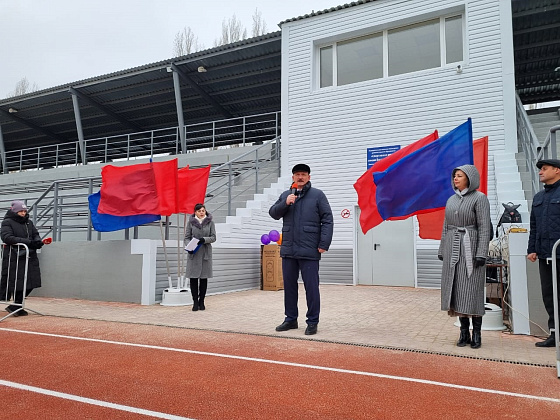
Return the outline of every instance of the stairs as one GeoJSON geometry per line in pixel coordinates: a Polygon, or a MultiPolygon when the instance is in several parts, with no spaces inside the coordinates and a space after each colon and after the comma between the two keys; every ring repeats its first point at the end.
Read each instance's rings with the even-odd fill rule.
{"type": "MultiPolygon", "coordinates": [[[[521,204],[518,210],[521,215],[523,222],[529,221],[529,211],[530,207],[528,203],[524,189],[524,181],[526,177],[522,172],[518,164],[519,154],[507,153],[496,153],[494,156],[494,162],[496,181],[496,188],[498,203],[498,210],[500,215],[503,211],[503,207],[501,203],[511,202],[515,204],[521,204]]],[[[528,175],[527,171],[524,172],[528,175]]]]}
{"type": "MultiPolygon", "coordinates": [[[[555,107],[531,110],[526,111],[534,133],[541,145],[544,143],[549,133],[550,128],[560,124],[560,108],[555,107]]],[[[530,171],[536,169],[527,167],[526,157],[520,144],[518,144],[519,152],[515,154],[515,159],[517,163],[519,178],[524,198],[527,204],[527,219],[522,212],[522,218],[525,222],[529,220],[529,214],[532,203],[532,199],[534,194],[532,190],[531,179],[531,175],[530,171]]],[[[513,176],[510,172],[510,168],[504,168],[505,172],[505,176],[513,176]]],[[[513,186],[507,184],[503,186],[507,188],[513,186]]],[[[499,173],[498,167],[495,172],[499,173]]],[[[557,144],[560,139],[557,137],[557,144]]],[[[518,181],[516,176],[515,181],[518,181]]],[[[503,182],[507,181],[502,179],[503,182]]]]}
{"type": "Polygon", "coordinates": [[[532,110],[528,110],[527,113],[535,134],[540,143],[543,144],[548,134],[551,127],[558,125],[560,125],[560,107],[553,107],[551,108],[538,109],[532,110]]]}
{"type": "Polygon", "coordinates": [[[269,187],[264,189],[262,193],[254,195],[254,199],[247,201],[245,208],[237,208],[235,216],[227,216],[225,223],[220,223],[216,224],[217,238],[216,245],[226,248],[248,248],[260,245],[260,236],[274,229],[281,232],[282,220],[273,220],[268,213],[269,208],[274,204],[282,192],[289,188],[291,177],[280,178],[269,187]]]}

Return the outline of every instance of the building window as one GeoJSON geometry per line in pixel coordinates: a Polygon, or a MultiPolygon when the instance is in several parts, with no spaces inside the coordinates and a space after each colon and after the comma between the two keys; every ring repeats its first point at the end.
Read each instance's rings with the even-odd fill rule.
{"type": "Polygon", "coordinates": [[[383,33],[372,35],[337,43],[337,85],[343,85],[383,77],[383,33]]]}
{"type": "Polygon", "coordinates": [[[320,62],[320,87],[340,86],[358,82],[409,73],[427,69],[440,67],[449,64],[463,61],[463,15],[455,15],[430,20],[359,37],[336,42],[328,45],[323,45],[319,48],[320,62]]]}
{"type": "Polygon", "coordinates": [[[320,88],[331,86],[333,85],[333,47],[329,46],[320,49],[320,88]]]}
{"type": "Polygon", "coordinates": [[[453,16],[455,17],[446,18],[445,22],[446,64],[463,61],[463,39],[462,16],[453,16]]]}
{"type": "Polygon", "coordinates": [[[439,67],[441,62],[440,53],[440,24],[439,19],[429,21],[388,31],[388,75],[392,76],[432,68],[439,67]]]}

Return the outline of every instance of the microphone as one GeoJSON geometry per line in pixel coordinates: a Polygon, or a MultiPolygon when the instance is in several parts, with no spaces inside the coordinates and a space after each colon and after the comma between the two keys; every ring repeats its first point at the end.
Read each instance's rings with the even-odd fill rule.
{"type": "Polygon", "coordinates": [[[298,183],[294,182],[291,187],[291,194],[292,194],[296,195],[297,191],[297,184],[298,183]]]}
{"type": "Polygon", "coordinates": [[[294,182],[291,187],[291,194],[294,194],[294,196],[297,192],[297,188],[298,186],[296,182],[294,182]]]}

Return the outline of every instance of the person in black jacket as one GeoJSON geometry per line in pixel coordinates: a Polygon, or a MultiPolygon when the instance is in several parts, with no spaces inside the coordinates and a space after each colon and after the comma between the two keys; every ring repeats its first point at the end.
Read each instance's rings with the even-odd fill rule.
{"type": "Polygon", "coordinates": [[[322,253],[328,250],[332,240],[333,230],[333,215],[328,201],[324,193],[320,190],[312,187],[310,181],[310,167],[305,164],[296,164],[292,170],[294,184],[292,189],[282,193],[279,198],[269,211],[270,216],[276,220],[283,219],[281,250],[284,290],[285,321],[276,327],[276,331],[285,331],[298,328],[298,280],[300,271],[305,288],[307,301],[307,327],[305,331],[306,336],[316,334],[320,310],[319,277],[319,262],[322,253]]]}
{"type": "Polygon", "coordinates": [[[14,296],[14,304],[9,305],[6,310],[16,316],[23,316],[28,314],[22,307],[23,300],[23,294],[28,295],[35,288],[41,287],[41,277],[38,258],[36,250],[42,247],[43,243],[37,230],[29,218],[27,207],[23,201],[12,201],[11,207],[7,212],[1,224],[0,236],[4,244],[0,285],[0,301],[10,301],[14,296]],[[29,256],[27,276],[27,282],[24,289],[24,279],[25,253],[18,254],[18,250],[23,251],[25,247],[17,247],[18,242],[27,245],[29,249],[29,256]]]}
{"type": "MultiPolygon", "coordinates": [[[[530,232],[528,245],[527,258],[533,262],[539,259],[539,270],[543,302],[549,316],[548,323],[550,334],[545,341],[534,343],[538,347],[555,347],[553,286],[552,271],[552,264],[546,260],[552,257],[552,249],[555,243],[560,237],[560,159],[545,159],[538,161],[536,165],[539,169],[539,180],[544,183],[544,189],[536,194],[533,199],[530,220],[530,232]]],[[[557,281],[560,277],[560,254],[557,254],[557,281]]]]}

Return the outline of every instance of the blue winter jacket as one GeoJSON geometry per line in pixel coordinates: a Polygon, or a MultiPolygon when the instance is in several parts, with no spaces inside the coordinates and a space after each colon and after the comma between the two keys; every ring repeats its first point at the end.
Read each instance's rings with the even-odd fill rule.
{"type": "MultiPolygon", "coordinates": [[[[545,259],[551,257],[553,245],[560,237],[560,180],[555,183],[550,185],[545,185],[545,189],[539,192],[534,196],[532,206],[530,220],[530,233],[528,245],[528,254],[537,253],[538,259],[545,259]]],[[[560,252],[557,253],[557,258],[560,258],[560,252]]],[[[560,251],[560,245],[556,250],[560,251]]]]}
{"type": "Polygon", "coordinates": [[[322,257],[317,248],[328,250],[332,240],[333,230],[333,215],[328,201],[325,195],[321,190],[312,187],[309,181],[297,197],[295,203],[289,206],[286,203],[287,195],[292,194],[290,190],[283,192],[275,204],[271,206],[269,213],[271,217],[277,220],[283,218],[281,257],[301,259],[318,260],[322,257]]]}

